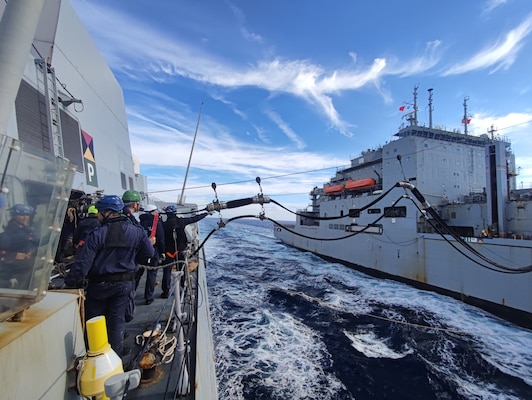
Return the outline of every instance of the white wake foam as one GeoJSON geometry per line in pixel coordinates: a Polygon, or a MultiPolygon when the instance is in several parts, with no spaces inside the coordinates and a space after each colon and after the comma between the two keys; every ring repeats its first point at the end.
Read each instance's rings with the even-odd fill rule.
{"type": "Polygon", "coordinates": [[[413,353],[413,349],[404,349],[406,351],[398,352],[389,347],[386,339],[379,338],[372,332],[354,333],[345,331],[342,331],[350,341],[352,346],[358,351],[367,357],[374,358],[378,358],[399,359],[413,353]]]}

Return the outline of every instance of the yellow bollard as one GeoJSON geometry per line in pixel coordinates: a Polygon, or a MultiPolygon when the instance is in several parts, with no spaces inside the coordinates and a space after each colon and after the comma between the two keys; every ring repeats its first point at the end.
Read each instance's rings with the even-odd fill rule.
{"type": "Polygon", "coordinates": [[[98,316],[88,320],[86,326],[87,330],[88,346],[87,356],[81,368],[80,376],[80,392],[83,396],[90,397],[100,400],[105,400],[109,399],[105,394],[104,382],[111,376],[124,372],[121,358],[113,351],[108,341],[105,316],[98,316]]]}

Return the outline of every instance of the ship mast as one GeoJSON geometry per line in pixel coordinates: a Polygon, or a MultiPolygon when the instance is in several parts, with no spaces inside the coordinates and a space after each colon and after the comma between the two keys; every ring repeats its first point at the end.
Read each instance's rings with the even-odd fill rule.
{"type": "Polygon", "coordinates": [[[493,123],[490,128],[486,131],[490,134],[490,138],[493,140],[494,139],[494,135],[497,131],[494,126],[493,123]]]}
{"type": "Polygon", "coordinates": [[[402,117],[405,118],[405,116],[407,120],[410,124],[410,126],[417,126],[418,122],[417,115],[418,108],[417,107],[417,92],[418,86],[417,84],[414,88],[413,96],[413,111],[409,113],[402,117]]]}
{"type": "Polygon", "coordinates": [[[433,112],[432,96],[433,88],[429,88],[431,89],[428,89],[429,95],[429,128],[432,128],[432,110],[433,112]]]}
{"type": "Polygon", "coordinates": [[[468,133],[468,123],[467,104],[467,100],[470,98],[466,96],[465,98],[464,96],[463,108],[464,106],[464,113],[463,117],[462,122],[464,126],[464,132],[466,136],[468,133]]]}
{"type": "Polygon", "coordinates": [[[413,120],[414,125],[418,126],[417,110],[418,112],[417,101],[417,92],[418,86],[417,84],[414,88],[413,97],[413,120]]]}

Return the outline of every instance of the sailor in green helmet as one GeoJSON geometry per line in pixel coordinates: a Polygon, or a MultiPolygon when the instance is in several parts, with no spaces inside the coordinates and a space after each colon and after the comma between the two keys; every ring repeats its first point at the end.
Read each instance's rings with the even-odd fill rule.
{"type": "Polygon", "coordinates": [[[128,190],[123,193],[122,200],[124,203],[124,208],[122,212],[132,223],[136,225],[141,226],[139,222],[133,213],[139,212],[140,208],[141,195],[138,191],[134,190],[128,190]]]}

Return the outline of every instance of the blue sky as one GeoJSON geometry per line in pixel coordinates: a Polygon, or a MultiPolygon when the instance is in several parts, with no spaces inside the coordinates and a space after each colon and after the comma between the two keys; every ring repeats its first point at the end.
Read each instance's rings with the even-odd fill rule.
{"type": "MultiPolygon", "coordinates": [[[[428,88],[433,88],[433,124],[450,129],[461,129],[464,97],[468,97],[469,134],[481,135],[493,125],[500,135],[510,138],[520,172],[517,186],[532,187],[532,4],[531,0],[364,1],[270,0],[266,1],[224,0],[187,1],[183,0],[70,0],[124,89],[132,147],[141,164],[141,172],[148,176],[149,191],[159,199],[174,203],[180,194],[201,104],[203,109],[187,184],[186,200],[204,205],[215,198],[210,184],[215,181],[219,199],[225,201],[257,194],[259,189],[254,177],[261,176],[263,192],[294,211],[309,205],[308,191],[322,185],[354,156],[388,142],[404,121],[399,106],[412,100],[413,87],[419,85],[419,122],[428,125],[428,88]]],[[[273,205],[266,208],[267,216],[288,221],[294,218],[273,205]]],[[[244,212],[258,214],[258,206],[244,212]]],[[[224,216],[235,215],[225,210],[224,216]]]]}

